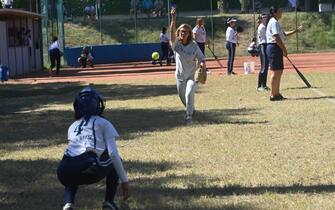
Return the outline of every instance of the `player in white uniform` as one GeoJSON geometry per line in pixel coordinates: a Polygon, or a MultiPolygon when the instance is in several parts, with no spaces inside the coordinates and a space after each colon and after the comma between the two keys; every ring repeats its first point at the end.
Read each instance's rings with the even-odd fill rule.
{"type": "Polygon", "coordinates": [[[59,38],[55,36],[54,38],[53,36],[53,40],[50,46],[49,45],[48,53],[49,51],[50,61],[51,63],[49,71],[49,75],[52,76],[52,71],[55,66],[56,68],[56,75],[58,75],[60,71],[61,62],[61,58],[62,52],[60,50],[60,44],[58,39],[59,38]]]}
{"type": "Polygon", "coordinates": [[[266,90],[270,90],[271,89],[267,86],[267,82],[268,66],[269,66],[266,51],[267,46],[266,39],[266,27],[268,23],[269,19],[269,15],[265,14],[263,14],[258,17],[259,24],[257,32],[257,35],[259,47],[259,51],[261,66],[258,77],[258,83],[257,90],[260,91],[266,90]]]}
{"type": "Polygon", "coordinates": [[[116,193],[119,180],[120,180],[124,199],[129,198],[128,183],[128,179],[117,149],[116,138],[119,136],[113,125],[106,119],[101,116],[104,109],[104,104],[100,95],[92,87],[87,87],[82,90],[75,99],[74,103],[75,117],[76,121],[68,128],[68,145],[66,149],[62,160],[57,170],[58,179],[65,187],[65,193],[64,198],[65,204],[62,210],[72,210],[74,203],[76,191],[80,185],[85,185],[95,183],[106,177],[106,187],[105,200],[103,204],[103,209],[115,210],[118,209],[114,202],[114,197],[116,193]]]}
{"type": "Polygon", "coordinates": [[[230,75],[234,75],[236,74],[233,70],[234,61],[235,57],[236,46],[238,43],[238,37],[236,29],[235,31],[236,22],[237,20],[231,17],[227,19],[227,24],[228,26],[226,32],[226,48],[228,51],[227,71],[227,74],[230,75]]]}
{"type": "Polygon", "coordinates": [[[196,42],[193,41],[192,30],[191,25],[183,24],[176,29],[176,9],[172,9],[171,13],[172,19],[170,28],[171,36],[171,46],[175,53],[176,67],[176,72],[175,72],[177,83],[177,88],[179,96],[182,102],[186,108],[186,123],[191,125],[193,121],[194,109],[194,100],[195,92],[197,88],[197,84],[195,81],[195,75],[197,64],[197,60],[202,69],[206,69],[205,58],[199,47],[196,42]]]}
{"type": "Polygon", "coordinates": [[[169,55],[170,43],[169,45],[170,40],[169,37],[166,32],[167,29],[164,27],[163,27],[161,32],[160,37],[161,48],[162,54],[160,58],[160,66],[162,66],[162,60],[166,59],[167,61],[167,65],[171,65],[171,61],[169,55]]]}
{"type": "Polygon", "coordinates": [[[198,18],[196,21],[196,26],[192,29],[194,39],[198,45],[200,49],[203,53],[205,56],[205,45],[206,45],[208,40],[207,39],[206,28],[205,30],[204,24],[205,24],[203,19],[202,18],[198,18]]]}
{"type": "Polygon", "coordinates": [[[269,63],[270,70],[272,71],[271,80],[271,92],[270,101],[279,101],[285,99],[280,92],[280,83],[284,68],[283,56],[287,58],[287,50],[285,44],[285,39],[286,37],[302,31],[302,27],[301,26],[292,31],[285,32],[283,31],[279,22],[282,16],[282,11],[280,8],[273,6],[270,10],[271,18],[268,23],[266,30],[267,47],[267,51],[266,51],[269,63]]]}

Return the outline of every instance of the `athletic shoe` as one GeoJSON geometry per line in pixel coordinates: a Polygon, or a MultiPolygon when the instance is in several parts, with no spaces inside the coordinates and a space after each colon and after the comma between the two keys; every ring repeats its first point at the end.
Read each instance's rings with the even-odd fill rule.
{"type": "Polygon", "coordinates": [[[258,87],[257,90],[258,91],[264,91],[265,89],[265,88],[261,86],[262,87],[258,87]]]}
{"type": "Polygon", "coordinates": [[[278,96],[281,100],[285,100],[288,99],[280,94],[278,96]]]}
{"type": "Polygon", "coordinates": [[[270,96],[270,101],[281,101],[287,99],[280,94],[276,96],[270,96]]]}
{"type": "Polygon", "coordinates": [[[73,204],[71,203],[66,203],[63,208],[63,210],[74,210],[73,204]]]}
{"type": "Polygon", "coordinates": [[[238,74],[232,71],[231,73],[232,75],[236,75],[238,74]]]}
{"type": "Polygon", "coordinates": [[[102,210],[119,210],[119,209],[114,202],[110,202],[106,201],[103,203],[102,210]]]}
{"type": "Polygon", "coordinates": [[[193,124],[193,121],[192,116],[187,116],[185,120],[187,125],[189,125],[193,124]]]}
{"type": "Polygon", "coordinates": [[[266,87],[265,85],[264,90],[268,91],[272,90],[267,86],[266,87]]]}

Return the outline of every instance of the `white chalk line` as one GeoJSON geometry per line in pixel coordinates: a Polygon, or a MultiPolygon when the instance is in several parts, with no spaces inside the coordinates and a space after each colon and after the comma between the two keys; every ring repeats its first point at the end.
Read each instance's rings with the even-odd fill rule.
{"type": "MultiPolygon", "coordinates": [[[[310,89],[321,97],[325,97],[323,98],[330,102],[334,104],[335,104],[335,99],[331,98],[328,97],[330,96],[321,91],[317,89],[312,87],[311,89],[310,87],[310,89]]],[[[305,83],[303,83],[300,79],[299,77],[300,82],[305,85],[305,83]]]]}

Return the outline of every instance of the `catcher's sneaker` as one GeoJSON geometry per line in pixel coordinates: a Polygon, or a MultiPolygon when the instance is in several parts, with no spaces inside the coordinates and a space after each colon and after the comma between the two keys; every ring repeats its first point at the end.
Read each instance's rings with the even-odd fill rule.
{"type": "Polygon", "coordinates": [[[119,209],[114,202],[110,202],[106,201],[103,203],[102,210],[119,210],[119,209]]]}
{"type": "Polygon", "coordinates": [[[258,86],[257,91],[261,91],[259,92],[264,91],[265,91],[264,87],[260,86],[262,87],[259,87],[258,86]]]}
{"type": "Polygon", "coordinates": [[[63,210],[74,210],[73,204],[71,203],[66,203],[63,208],[63,210]]]}
{"type": "Polygon", "coordinates": [[[192,116],[187,116],[185,120],[187,125],[189,125],[193,124],[193,121],[192,116]]]}

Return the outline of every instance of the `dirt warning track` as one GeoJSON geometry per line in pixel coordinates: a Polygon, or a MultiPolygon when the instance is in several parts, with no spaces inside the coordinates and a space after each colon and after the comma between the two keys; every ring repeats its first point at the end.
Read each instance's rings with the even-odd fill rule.
{"type": "MultiPolygon", "coordinates": [[[[175,68],[174,64],[170,66],[163,65],[161,68],[158,64],[154,65],[149,62],[130,62],[128,63],[107,64],[101,65],[97,65],[93,68],[67,68],[61,69],[60,75],[52,77],[49,77],[47,71],[33,73],[28,75],[20,76],[12,79],[7,83],[44,83],[67,82],[100,82],[118,79],[142,78],[145,77],[149,78],[156,77],[173,77],[175,68]]],[[[296,54],[288,55],[294,64],[298,67],[301,72],[335,72],[335,52],[331,53],[318,53],[296,54]]],[[[207,65],[212,75],[225,76],[227,71],[226,66],[227,66],[227,62],[226,58],[221,58],[220,61],[224,68],[220,67],[219,63],[213,59],[208,59],[207,65]]],[[[234,71],[239,74],[243,74],[243,63],[249,61],[255,61],[255,73],[259,71],[260,62],[258,57],[237,57],[234,64],[234,71]]],[[[285,58],[285,73],[290,73],[295,72],[293,68],[285,58]]]]}

